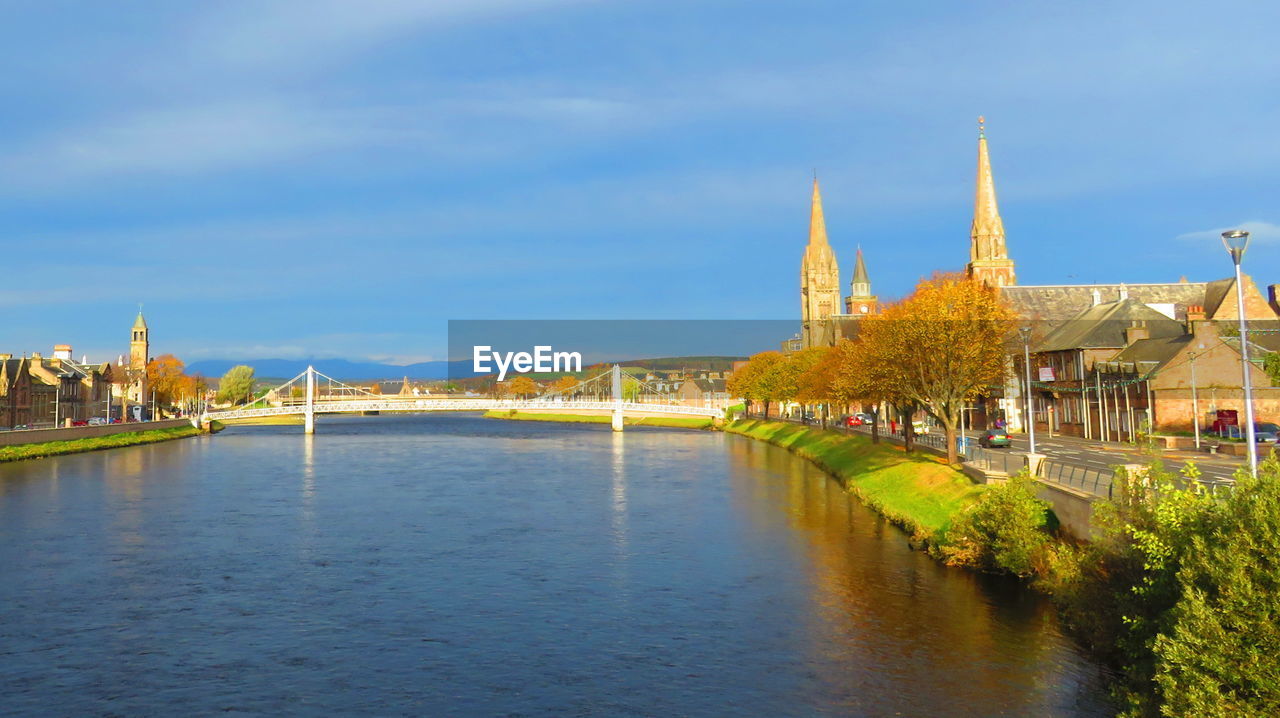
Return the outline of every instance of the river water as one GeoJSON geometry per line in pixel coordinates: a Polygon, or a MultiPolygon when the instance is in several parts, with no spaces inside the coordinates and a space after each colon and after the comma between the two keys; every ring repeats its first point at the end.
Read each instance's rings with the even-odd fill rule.
{"type": "Polygon", "coordinates": [[[1100,671],[1060,632],[1048,603],[1017,585],[938,566],[811,465],[775,447],[720,433],[636,428],[615,435],[605,426],[508,422],[463,415],[329,418],[308,438],[295,426],[232,427],[217,436],[0,466],[0,713],[24,715],[181,715],[232,712],[267,715],[1091,716],[1108,714],[1100,671]]]}

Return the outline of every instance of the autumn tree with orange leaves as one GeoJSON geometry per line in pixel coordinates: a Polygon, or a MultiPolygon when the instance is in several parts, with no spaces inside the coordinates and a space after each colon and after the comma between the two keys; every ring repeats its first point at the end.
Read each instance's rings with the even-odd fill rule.
{"type": "Polygon", "coordinates": [[[522,398],[528,398],[538,393],[540,388],[538,384],[528,376],[521,375],[512,379],[509,383],[509,389],[511,393],[522,398]]]}
{"type": "Polygon", "coordinates": [[[561,394],[566,395],[572,394],[581,382],[575,377],[571,375],[565,375],[558,379],[550,385],[550,389],[561,394]]]}
{"type": "Polygon", "coordinates": [[[1004,375],[1007,358],[1006,347],[1016,318],[994,289],[959,274],[940,274],[921,282],[910,296],[885,308],[881,314],[863,320],[855,351],[863,383],[893,400],[918,404],[945,428],[948,463],[957,463],[956,439],[963,408],[990,385],[999,383],[1004,375]]]}

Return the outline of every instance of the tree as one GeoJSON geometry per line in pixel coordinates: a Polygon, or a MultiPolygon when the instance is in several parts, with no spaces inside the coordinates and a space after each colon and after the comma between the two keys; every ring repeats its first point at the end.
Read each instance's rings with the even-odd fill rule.
{"type": "MultiPolygon", "coordinates": [[[[958,274],[941,274],[920,283],[911,296],[862,321],[858,342],[866,380],[880,392],[898,398],[894,405],[908,409],[919,406],[937,419],[945,429],[948,462],[957,462],[956,437],[964,406],[988,386],[1002,380],[1007,364],[1007,344],[1013,327],[1014,313],[1002,302],[994,289],[958,274]]],[[[910,434],[910,416],[905,423],[910,434]]]]}
{"type": "Polygon", "coordinates": [[[783,356],[777,351],[766,351],[752,356],[746,365],[734,372],[726,383],[726,390],[733,396],[743,399],[745,403],[745,413],[749,414],[752,401],[762,401],[764,409],[764,418],[768,419],[768,409],[773,397],[774,386],[776,377],[769,376],[774,367],[783,360],[783,356]]]}
{"type": "Polygon", "coordinates": [[[550,389],[565,396],[572,395],[580,383],[578,379],[571,375],[564,375],[551,384],[550,389]]]}
{"type": "Polygon", "coordinates": [[[1154,639],[1155,674],[1160,714],[1186,716],[1280,716],[1280,623],[1280,566],[1274,558],[1280,554],[1280,465],[1273,456],[1263,463],[1258,479],[1241,474],[1225,501],[1216,504],[1206,528],[1191,535],[1176,575],[1178,598],[1161,633],[1154,639]]]}
{"type": "Polygon", "coordinates": [[[509,389],[511,393],[523,398],[527,398],[539,392],[539,385],[527,376],[522,375],[514,378],[509,383],[509,389]]]}
{"type": "Polygon", "coordinates": [[[172,354],[164,354],[149,361],[146,366],[147,385],[155,398],[158,405],[166,406],[172,404],[182,396],[185,380],[185,364],[172,354]]]}
{"type": "Polygon", "coordinates": [[[830,351],[830,347],[811,347],[786,356],[774,369],[775,384],[773,390],[774,398],[780,402],[799,401],[802,405],[823,404],[824,408],[822,421],[825,428],[827,414],[826,410],[827,400],[825,396],[811,394],[803,392],[803,388],[810,388],[804,379],[830,351]]]}
{"type": "Polygon", "coordinates": [[[255,381],[254,368],[244,365],[237,365],[227,371],[220,380],[217,396],[217,401],[239,404],[251,399],[255,381]]]}
{"type": "Polygon", "coordinates": [[[1280,385],[1280,352],[1268,352],[1264,357],[1264,370],[1271,381],[1273,385],[1280,385]]]}

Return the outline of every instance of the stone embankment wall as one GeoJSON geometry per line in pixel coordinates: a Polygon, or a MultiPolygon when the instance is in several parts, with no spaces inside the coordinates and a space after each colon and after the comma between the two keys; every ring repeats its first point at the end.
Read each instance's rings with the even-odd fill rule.
{"type": "Polygon", "coordinates": [[[171,419],[148,422],[111,424],[77,427],[40,429],[0,432],[0,446],[8,446],[55,441],[63,441],[124,433],[192,426],[189,419],[171,419]]]}

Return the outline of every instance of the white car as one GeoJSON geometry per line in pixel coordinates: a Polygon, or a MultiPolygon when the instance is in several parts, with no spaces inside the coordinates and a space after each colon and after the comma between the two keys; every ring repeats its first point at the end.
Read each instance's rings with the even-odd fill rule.
{"type": "Polygon", "coordinates": [[[87,424],[91,426],[102,425],[109,423],[107,419],[103,417],[92,417],[87,420],[87,424]]]}

